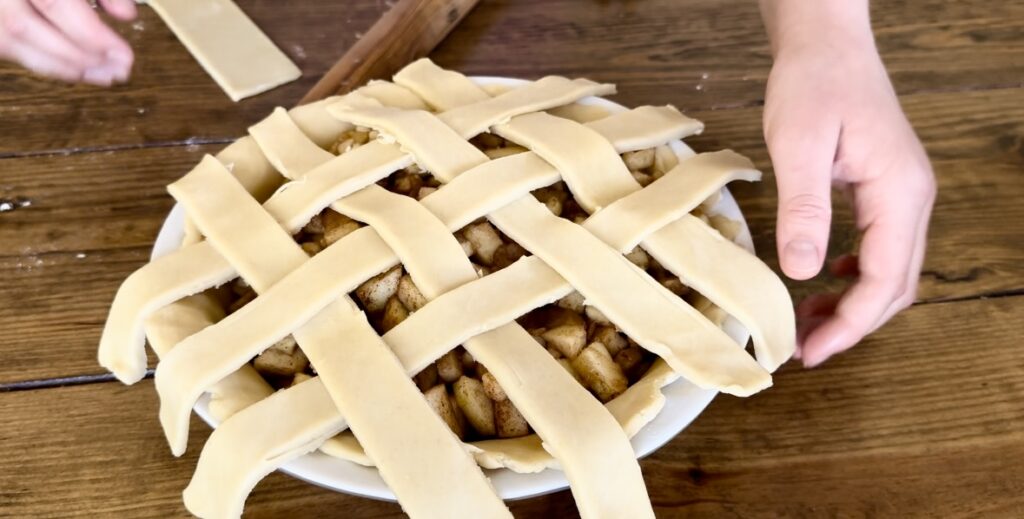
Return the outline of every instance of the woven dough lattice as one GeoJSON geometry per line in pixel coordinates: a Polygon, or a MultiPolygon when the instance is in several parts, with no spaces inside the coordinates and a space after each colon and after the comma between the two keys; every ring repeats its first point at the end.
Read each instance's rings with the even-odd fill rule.
{"type": "Polygon", "coordinates": [[[260,478],[294,458],[318,448],[372,461],[411,517],[505,517],[510,514],[479,467],[530,470],[556,466],[565,472],[582,517],[654,517],[629,438],[657,411],[660,386],[680,376],[699,386],[745,397],[770,385],[772,372],[792,354],[794,343],[792,306],[780,280],[756,258],[689,213],[729,181],[759,179],[750,161],[730,151],[693,154],[643,189],[618,154],[662,145],[700,131],[703,126],[670,107],[643,107],[583,122],[576,100],[613,93],[614,86],[552,76],[502,92],[485,90],[464,76],[422,60],[406,67],[389,82],[373,82],[353,93],[287,111],[280,108],[215,157],[210,156],[168,189],[189,215],[183,247],[135,271],[118,291],[100,344],[99,361],[126,384],[145,376],[145,337],[161,359],[155,372],[162,424],[175,456],[185,452],[191,409],[205,392],[211,394],[210,410],[221,422],[205,446],[184,499],[189,510],[202,517],[238,517],[247,495],[260,478]],[[515,319],[575,291],[631,338],[661,359],[641,382],[606,407],[578,383],[515,319]],[[537,434],[529,438],[464,445],[433,412],[410,377],[460,344],[487,369],[537,434]],[[359,284],[401,263],[428,303],[381,336],[349,295],[359,284]],[[750,330],[756,359],[707,318],[622,256],[637,246],[750,330]],[[480,278],[453,232],[483,217],[530,253],[501,271],[480,278]],[[255,355],[291,334],[319,375],[276,393],[248,363],[255,355]],[[310,258],[291,237],[326,207],[366,224],[310,258]],[[385,190],[377,182],[414,163],[432,174],[442,185],[420,201],[385,190]],[[589,217],[579,224],[556,216],[530,192],[563,180],[589,217]],[[241,276],[259,296],[230,316],[205,290],[241,276]],[[530,150],[492,160],[468,141],[486,131],[530,150]],[[325,149],[356,125],[380,132],[376,140],[336,156],[325,149]],[[358,440],[336,436],[349,428],[358,440]]]}

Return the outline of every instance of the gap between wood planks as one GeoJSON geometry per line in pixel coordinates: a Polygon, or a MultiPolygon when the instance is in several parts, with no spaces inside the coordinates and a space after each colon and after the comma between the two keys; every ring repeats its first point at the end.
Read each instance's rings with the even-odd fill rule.
{"type": "MultiPolygon", "coordinates": [[[[35,258],[51,258],[63,256],[72,256],[80,254],[92,255],[116,251],[130,251],[137,250],[142,252],[147,263],[152,249],[152,244],[144,246],[131,245],[117,246],[113,246],[100,249],[84,249],[44,251],[32,252],[31,256],[35,258]]],[[[20,253],[8,254],[0,253],[0,261],[9,260],[16,260],[25,258],[25,253],[20,253]]]]}
{"type": "Polygon", "coordinates": [[[91,153],[138,150],[142,149],[223,144],[229,144],[237,139],[220,137],[204,138],[193,137],[185,140],[171,141],[160,141],[132,144],[120,144],[97,146],[62,148],[21,152],[14,152],[0,153],[0,159],[9,159],[56,156],[66,156],[91,153]]]}
{"type": "MultiPolygon", "coordinates": [[[[33,380],[20,381],[9,383],[0,384],[0,392],[8,392],[71,386],[109,382],[115,382],[116,379],[112,373],[103,373],[101,374],[93,374],[33,380]]],[[[147,369],[144,379],[151,378],[154,374],[155,369],[147,369]]]]}
{"type": "MultiPolygon", "coordinates": [[[[42,389],[89,384],[118,382],[112,373],[100,373],[41,379],[29,380],[6,383],[0,383],[0,393],[42,389]]],[[[996,299],[1010,297],[1024,297],[1024,288],[996,291],[976,295],[950,298],[939,298],[915,302],[912,306],[922,306],[936,304],[952,304],[977,300],[996,299]]],[[[144,379],[153,377],[155,370],[151,368],[146,371],[144,379]]]]}

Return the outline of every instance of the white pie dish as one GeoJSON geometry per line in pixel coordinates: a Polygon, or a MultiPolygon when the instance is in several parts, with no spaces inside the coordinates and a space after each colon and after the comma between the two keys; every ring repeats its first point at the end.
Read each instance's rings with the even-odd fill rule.
{"type": "MultiPolygon", "coordinates": [[[[376,468],[363,466],[315,451],[285,464],[280,470],[305,481],[334,490],[377,499],[394,500],[394,495],[379,476],[376,468]]],[[[666,398],[664,407],[658,415],[632,438],[631,442],[638,456],[645,456],[675,437],[697,417],[716,395],[715,391],[701,389],[681,379],[661,388],[666,398]]],[[[569,485],[562,472],[551,469],[529,474],[517,473],[507,469],[486,470],[499,494],[503,499],[518,499],[566,489],[569,485]]],[[[152,257],[157,257],[177,249],[184,234],[184,212],[180,206],[175,206],[162,226],[153,248],[152,257]]],[[[753,253],[753,245],[749,230],[737,204],[724,187],[721,198],[711,212],[740,222],[740,231],[735,241],[740,245],[753,253]]],[[[741,344],[746,344],[749,334],[739,322],[730,317],[722,325],[728,335],[741,344]]],[[[492,85],[514,87],[523,84],[523,80],[488,77],[473,77],[474,81],[484,86],[492,85]]],[[[602,107],[612,112],[624,111],[625,107],[601,98],[585,98],[580,103],[602,107]]],[[[211,426],[216,427],[217,423],[208,410],[208,396],[204,396],[195,407],[195,411],[211,426]]],[[[680,141],[669,143],[679,156],[688,156],[693,152],[680,141]]]]}

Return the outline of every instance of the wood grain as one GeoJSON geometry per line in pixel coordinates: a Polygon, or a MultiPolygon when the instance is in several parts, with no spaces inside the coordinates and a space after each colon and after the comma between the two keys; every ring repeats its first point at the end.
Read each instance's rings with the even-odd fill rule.
{"type": "Polygon", "coordinates": [[[0,308],[0,324],[4,330],[4,346],[0,350],[0,383],[60,376],[101,373],[96,367],[95,350],[109,304],[125,276],[148,262],[152,242],[173,204],[165,186],[191,169],[205,153],[217,152],[221,145],[166,147],[111,152],[59,155],[0,160],[0,198],[25,197],[33,205],[0,215],[0,308]]]}
{"type": "Polygon", "coordinates": [[[439,44],[480,0],[400,0],[389,10],[334,64],[302,99],[299,104],[315,101],[336,94],[343,94],[374,79],[386,80],[407,64],[425,56],[439,44]]]}
{"type": "MultiPolygon", "coordinates": [[[[896,323],[851,352],[817,370],[783,369],[771,390],[747,399],[720,396],[684,433],[641,463],[658,517],[1014,517],[1024,513],[1024,385],[1024,353],[1015,342],[1024,332],[1024,296],[916,306],[899,316],[896,323]],[[962,324],[956,327],[935,326],[952,320],[962,324]]],[[[113,383],[0,394],[0,440],[0,514],[15,517],[74,517],[85,516],[184,517],[180,496],[208,433],[205,425],[193,419],[189,449],[183,460],[170,457],[156,419],[157,405],[151,380],[129,388],[113,383]]],[[[326,491],[277,473],[262,481],[248,502],[247,517],[319,517],[342,514],[348,517],[402,517],[397,506],[326,491]]],[[[570,494],[564,492],[511,504],[516,517],[574,517],[576,513],[570,494]]]]}
{"type": "Polygon", "coordinates": [[[129,83],[109,89],[80,85],[67,85],[37,78],[12,64],[0,63],[0,135],[18,137],[0,140],[0,157],[68,150],[121,149],[145,145],[192,144],[234,138],[277,106],[293,106],[320,77],[388,8],[383,0],[355,0],[349,1],[315,0],[291,3],[286,6],[275,0],[241,0],[239,6],[300,68],[304,75],[297,81],[234,104],[204,71],[150,8],[140,5],[138,22],[114,25],[135,49],[136,63],[129,83]]]}
{"type": "MultiPolygon", "coordinates": [[[[923,0],[872,3],[877,41],[903,103],[933,160],[940,185],[918,303],[850,352],[813,371],[784,367],[771,390],[749,399],[720,398],[683,434],[641,463],[658,517],[1024,517],[1024,351],[1017,345],[1024,332],[1024,77],[1024,3],[923,0]]],[[[44,82],[9,64],[0,66],[0,200],[31,200],[31,204],[0,216],[0,517],[186,517],[180,498],[209,430],[195,420],[185,460],[170,456],[156,420],[156,400],[150,380],[129,388],[103,379],[94,357],[99,333],[118,283],[147,260],[152,241],[172,202],[164,187],[278,105],[291,106],[393,3],[385,0],[282,2],[239,0],[240,5],[304,71],[302,80],[234,105],[221,92],[156,17],[144,6],[139,24],[119,27],[135,47],[139,59],[131,83],[109,90],[44,82]]],[[[762,97],[771,61],[755,3],[744,0],[637,1],[489,0],[474,10],[431,56],[440,64],[474,74],[538,77],[551,73],[616,82],[626,105],[672,103],[706,122],[708,131],[691,142],[702,150],[731,147],[753,158],[767,174],[762,184],[732,186],[754,232],[758,253],[774,268],[774,188],[760,127],[762,97]]],[[[246,517],[403,517],[398,506],[326,491],[278,473],[263,480],[249,500],[246,517]]],[[[577,517],[575,505],[567,492],[511,504],[516,517],[577,517]]],[[[853,245],[849,211],[838,209],[831,244],[833,256],[853,245]]],[[[809,283],[789,284],[795,295],[840,288],[837,280],[823,276],[809,283]]]]}
{"type": "MultiPolygon", "coordinates": [[[[120,282],[146,261],[153,240],[172,203],[164,186],[189,170],[205,152],[217,151],[219,144],[10,159],[0,160],[0,198],[23,196],[33,201],[33,206],[0,215],[0,319],[0,329],[6,330],[4,347],[0,349],[0,384],[42,378],[103,373],[95,361],[95,349],[109,305],[120,282]]],[[[919,296],[926,302],[1024,291],[1024,211],[1020,202],[1024,197],[1022,138],[1024,134],[1024,90],[1008,89],[981,92],[920,94],[902,98],[934,161],[940,188],[931,230],[930,246],[919,296]]],[[[775,191],[760,129],[760,108],[691,112],[707,123],[707,132],[691,141],[697,149],[710,150],[731,147],[747,155],[768,173],[764,182],[750,185],[738,183],[732,187],[750,224],[760,256],[777,269],[774,239],[775,191]]],[[[831,256],[850,250],[855,240],[849,213],[839,208],[833,230],[831,256]]],[[[841,281],[824,274],[811,282],[789,284],[797,299],[813,291],[839,289],[841,281]]]]}
{"type": "Polygon", "coordinates": [[[736,517],[1019,517],[1024,509],[1024,382],[1024,352],[1016,344],[1024,332],[1024,296],[915,306],[896,317],[895,322],[853,350],[812,371],[787,366],[776,376],[774,388],[748,399],[720,398],[668,448],[659,450],[644,463],[648,484],[654,502],[672,510],[664,516],[736,517]]]}
{"type": "MultiPolygon", "coordinates": [[[[687,110],[752,106],[761,102],[771,58],[755,2],[744,0],[648,0],[642,1],[490,0],[471,13],[432,56],[441,64],[470,73],[534,78],[549,74],[581,76],[618,83],[626,105],[663,100],[687,110]]],[[[0,135],[18,135],[18,139],[0,141],[0,156],[70,149],[137,146],[187,141],[200,142],[234,137],[277,105],[292,106],[390,5],[382,0],[296,2],[285,8],[273,0],[240,0],[239,4],[304,71],[301,80],[239,103],[231,103],[148,8],[141,8],[140,31],[129,25],[120,28],[136,49],[137,65],[130,83],[110,90],[40,81],[14,66],[0,64],[0,135]]],[[[1024,2],[944,2],[940,0],[911,0],[872,3],[880,48],[900,93],[959,91],[1019,86],[1024,82],[1024,40],[1024,2]]]]}
{"type": "MultiPolygon", "coordinates": [[[[158,400],[151,380],[130,387],[109,383],[0,394],[0,408],[5,416],[0,425],[0,517],[22,518],[115,517],[150,518],[191,517],[181,503],[181,492],[188,483],[202,447],[210,433],[208,426],[194,418],[187,452],[180,460],[171,456],[156,418],[158,400]]],[[[247,517],[405,517],[397,505],[329,491],[276,472],[261,482],[248,501],[247,517]]],[[[574,510],[572,499],[558,495],[512,505],[518,517],[543,517],[550,513],[574,510]]]]}
{"type": "MultiPolygon", "coordinates": [[[[536,78],[550,74],[583,76],[620,85],[619,100],[630,105],[666,98],[684,110],[733,108],[761,104],[771,62],[768,42],[762,28],[757,2],[704,0],[661,0],[647,1],[508,0],[484,2],[432,55],[440,65],[474,74],[536,78]]],[[[1024,2],[944,2],[940,0],[914,0],[894,2],[872,2],[872,15],[879,48],[900,94],[973,90],[1024,85],[1024,38],[1024,2]]]]}

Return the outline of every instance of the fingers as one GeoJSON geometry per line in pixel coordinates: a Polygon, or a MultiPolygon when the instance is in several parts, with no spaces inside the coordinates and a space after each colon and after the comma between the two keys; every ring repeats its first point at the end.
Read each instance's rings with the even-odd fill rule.
{"type": "Polygon", "coordinates": [[[797,348],[793,357],[798,360],[802,358],[803,345],[809,335],[822,324],[828,320],[834,313],[841,296],[840,294],[828,293],[824,294],[812,294],[799,303],[795,311],[795,315],[797,319],[797,348]]]}
{"type": "Polygon", "coordinates": [[[124,81],[127,77],[134,57],[129,45],[107,26],[102,21],[85,0],[31,0],[32,4],[40,14],[77,46],[87,52],[103,58],[103,65],[89,68],[84,77],[94,82],[124,81]]]}
{"type": "Polygon", "coordinates": [[[933,182],[922,217],[919,222],[912,260],[907,273],[907,287],[903,296],[894,301],[873,328],[872,333],[886,323],[897,313],[913,304],[916,298],[920,274],[925,256],[927,241],[927,236],[929,220],[928,216],[931,212],[934,201],[934,182],[933,182]]]}
{"type": "MultiPolygon", "coordinates": [[[[96,57],[80,49],[35,12],[29,5],[19,2],[12,2],[4,6],[3,19],[7,21],[6,32],[7,36],[24,47],[30,47],[36,49],[39,54],[46,54],[68,65],[90,66],[100,63],[96,57]]],[[[33,58],[36,62],[39,58],[33,58]]]]}
{"type": "Polygon", "coordinates": [[[820,114],[779,106],[770,117],[766,111],[766,140],[776,175],[779,194],[777,233],[778,252],[782,269],[789,278],[800,280],[811,278],[820,271],[826,253],[831,216],[831,193],[832,171],[839,135],[839,126],[820,114]]]}
{"type": "Polygon", "coordinates": [[[81,77],[81,69],[51,54],[46,53],[33,46],[17,41],[8,44],[5,52],[9,58],[40,75],[51,78],[69,82],[79,81],[81,77]]]}
{"type": "Polygon", "coordinates": [[[117,19],[123,21],[130,21],[135,19],[137,15],[136,5],[134,0],[100,0],[99,3],[108,14],[117,19]]]}
{"type": "MultiPolygon", "coordinates": [[[[799,303],[794,314],[797,320],[797,348],[793,357],[799,361],[802,357],[803,345],[812,332],[830,319],[834,314],[842,294],[832,293],[812,294],[799,303]]],[[[835,259],[830,263],[829,268],[833,276],[844,278],[856,278],[858,274],[858,257],[853,254],[846,254],[835,259]]]]}
{"type": "Polygon", "coordinates": [[[867,207],[858,207],[858,219],[863,214],[867,224],[861,245],[859,259],[860,278],[844,295],[835,308],[835,313],[808,335],[804,343],[802,360],[807,367],[816,366],[831,356],[850,348],[887,319],[893,305],[903,305],[912,296],[913,285],[909,280],[919,245],[921,220],[927,214],[918,204],[908,202],[903,185],[889,181],[873,181],[858,188],[857,199],[869,201],[867,207]]]}

